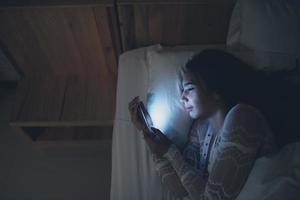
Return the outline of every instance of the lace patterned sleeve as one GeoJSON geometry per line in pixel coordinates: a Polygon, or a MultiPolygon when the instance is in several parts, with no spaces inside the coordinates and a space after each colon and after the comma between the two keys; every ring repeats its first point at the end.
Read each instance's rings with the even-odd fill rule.
{"type": "Polygon", "coordinates": [[[187,192],[191,197],[191,193],[198,193],[198,191],[195,192],[194,189],[204,189],[205,184],[207,179],[200,169],[200,146],[203,145],[203,141],[207,130],[207,122],[201,123],[197,123],[194,124],[189,137],[189,143],[185,149],[184,153],[182,154],[175,145],[171,145],[168,151],[164,156],[169,162],[179,178],[179,179],[187,192]]]}
{"type": "Polygon", "coordinates": [[[185,162],[180,153],[175,147],[171,147],[167,153],[166,156],[171,163],[180,178],[183,185],[189,194],[189,197],[194,200],[204,199],[223,200],[235,199],[242,188],[252,168],[263,140],[266,134],[269,130],[267,125],[262,115],[253,107],[239,104],[230,110],[226,117],[222,128],[211,151],[210,159],[211,163],[210,167],[208,180],[206,181],[204,176],[200,173],[195,171],[185,162]]]}
{"type": "MultiPolygon", "coordinates": [[[[187,191],[186,190],[183,186],[181,181],[179,177],[168,159],[164,157],[158,157],[155,155],[153,155],[153,159],[155,164],[155,167],[161,179],[161,181],[163,185],[167,190],[172,192],[176,197],[183,197],[188,195],[187,191]]],[[[189,141],[186,146],[184,150],[184,160],[196,169],[199,165],[199,154],[200,146],[203,140],[206,126],[207,125],[202,123],[198,122],[193,124],[193,126],[190,132],[189,139],[189,141]]],[[[174,146],[177,150],[181,153],[178,149],[174,146]]]]}
{"type": "Polygon", "coordinates": [[[181,153],[177,148],[176,146],[172,145],[171,146],[168,151],[164,156],[169,160],[172,166],[175,170],[180,179],[182,184],[192,199],[199,199],[201,195],[202,194],[203,194],[206,183],[206,179],[204,175],[201,171],[196,169],[185,160],[181,153]]]}
{"type": "Polygon", "coordinates": [[[162,157],[158,157],[155,155],[153,155],[153,162],[154,160],[156,170],[161,179],[162,184],[165,189],[170,192],[177,197],[183,197],[187,196],[187,193],[180,180],[176,172],[173,168],[171,164],[166,158],[162,157]]]}

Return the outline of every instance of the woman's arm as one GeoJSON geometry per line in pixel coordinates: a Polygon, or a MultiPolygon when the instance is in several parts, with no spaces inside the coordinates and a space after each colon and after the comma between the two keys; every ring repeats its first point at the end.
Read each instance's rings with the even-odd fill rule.
{"type": "MultiPolygon", "coordinates": [[[[157,170],[163,184],[166,189],[170,191],[178,197],[188,196],[188,194],[186,190],[183,186],[179,177],[168,159],[161,156],[156,156],[158,155],[153,154],[153,159],[155,163],[156,170],[157,170]]],[[[199,153],[200,155],[200,147],[203,142],[204,138],[207,128],[207,124],[200,121],[195,123],[194,123],[189,134],[189,140],[186,146],[185,145],[183,156],[185,161],[190,165],[192,170],[199,168],[200,164],[199,162],[200,160],[199,153]]]]}
{"type": "Polygon", "coordinates": [[[187,162],[175,145],[171,145],[171,146],[168,151],[164,156],[165,157],[166,157],[171,164],[179,178],[182,184],[192,199],[200,199],[200,195],[203,194],[204,190],[207,180],[203,173],[195,168],[187,162]]]}
{"type": "Polygon", "coordinates": [[[155,164],[155,167],[160,177],[164,188],[169,191],[177,197],[184,197],[188,195],[187,191],[186,191],[181,182],[176,172],[169,161],[165,158],[156,156],[157,155],[153,155],[153,160],[155,164]]]}
{"type": "Polygon", "coordinates": [[[190,198],[194,200],[205,199],[212,199],[216,200],[221,199],[235,199],[241,190],[253,166],[259,149],[263,140],[263,138],[268,130],[268,127],[262,115],[255,109],[249,106],[243,105],[232,109],[226,118],[221,132],[218,137],[216,145],[212,151],[213,164],[209,176],[208,181],[206,181],[204,176],[192,170],[190,166],[185,162],[181,154],[176,147],[171,146],[165,156],[170,162],[180,178],[183,185],[189,194],[190,198]]]}

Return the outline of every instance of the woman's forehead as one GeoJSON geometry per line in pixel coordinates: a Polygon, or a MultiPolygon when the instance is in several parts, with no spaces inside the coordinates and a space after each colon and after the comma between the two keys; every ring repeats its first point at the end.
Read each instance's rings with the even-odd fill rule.
{"type": "Polygon", "coordinates": [[[187,83],[197,83],[198,82],[195,76],[192,74],[188,72],[184,73],[183,72],[182,81],[182,85],[183,85],[187,83]]]}
{"type": "Polygon", "coordinates": [[[193,74],[189,72],[187,72],[183,74],[182,79],[181,86],[182,88],[186,87],[190,85],[195,85],[204,90],[206,90],[205,84],[203,80],[202,79],[198,77],[198,78],[193,74]]]}

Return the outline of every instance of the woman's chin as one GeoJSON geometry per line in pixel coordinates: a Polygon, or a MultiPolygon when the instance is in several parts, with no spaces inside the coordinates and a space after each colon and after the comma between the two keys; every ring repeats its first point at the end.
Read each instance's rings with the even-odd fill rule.
{"type": "Polygon", "coordinates": [[[200,117],[198,113],[190,112],[189,115],[192,119],[198,119],[200,117]]]}
{"type": "Polygon", "coordinates": [[[207,118],[206,114],[205,116],[204,113],[198,112],[190,112],[189,115],[193,120],[196,120],[201,119],[202,120],[207,118]]]}

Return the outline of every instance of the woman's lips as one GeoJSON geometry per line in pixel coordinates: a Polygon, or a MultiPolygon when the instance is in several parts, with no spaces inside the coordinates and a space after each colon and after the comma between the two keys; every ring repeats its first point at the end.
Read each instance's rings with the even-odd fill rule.
{"type": "Polygon", "coordinates": [[[194,107],[188,107],[186,108],[185,109],[186,112],[191,112],[193,108],[194,107]]]}

